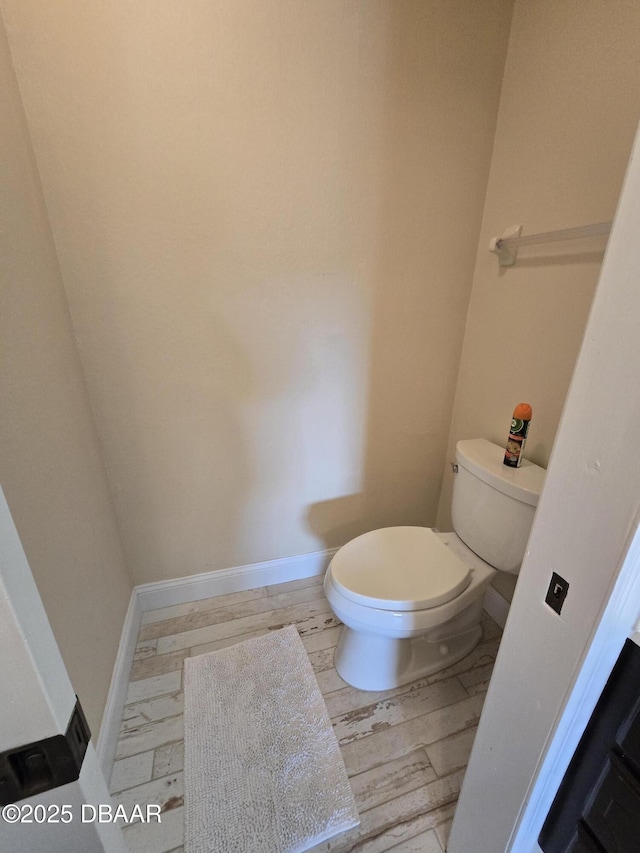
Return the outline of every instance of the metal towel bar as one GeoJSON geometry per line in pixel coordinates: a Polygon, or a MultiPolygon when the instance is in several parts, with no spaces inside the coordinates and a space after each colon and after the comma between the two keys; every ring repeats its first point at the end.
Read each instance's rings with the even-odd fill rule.
{"type": "Polygon", "coordinates": [[[498,255],[500,266],[511,266],[515,264],[517,257],[517,251],[518,247],[593,237],[608,236],[611,229],[612,222],[603,222],[594,224],[529,235],[521,236],[522,226],[518,225],[507,229],[502,237],[495,237],[491,239],[489,246],[490,251],[498,255]]]}

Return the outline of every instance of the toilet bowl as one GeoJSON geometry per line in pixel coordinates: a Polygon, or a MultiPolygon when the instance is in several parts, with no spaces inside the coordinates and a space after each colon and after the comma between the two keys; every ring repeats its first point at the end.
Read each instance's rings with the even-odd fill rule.
{"type": "Polygon", "coordinates": [[[473,650],[482,635],[480,624],[484,593],[498,570],[518,573],[544,476],[544,469],[525,461],[520,469],[506,469],[502,464],[503,449],[482,439],[459,442],[456,451],[457,469],[452,510],[455,532],[443,533],[427,527],[391,527],[374,530],[355,538],[336,552],[325,575],[324,589],[331,608],[343,625],[334,657],[337,672],[348,684],[363,690],[387,690],[450,666],[473,650]]]}
{"type": "Polygon", "coordinates": [[[496,571],[467,548],[455,533],[442,534],[425,527],[394,527],[371,531],[352,541],[335,555],[325,576],[324,590],[333,611],[344,625],[335,655],[336,670],[346,682],[361,690],[385,690],[445,668],[468,654],[481,637],[480,618],[484,593],[496,571]],[[367,572],[367,557],[377,550],[394,566],[387,576],[380,559],[375,568],[367,572]],[[430,561],[434,568],[435,577],[422,570],[430,561]],[[349,569],[355,564],[362,568],[362,573],[354,572],[355,582],[349,569]],[[393,589],[393,580],[398,584],[398,590],[393,589]]]}

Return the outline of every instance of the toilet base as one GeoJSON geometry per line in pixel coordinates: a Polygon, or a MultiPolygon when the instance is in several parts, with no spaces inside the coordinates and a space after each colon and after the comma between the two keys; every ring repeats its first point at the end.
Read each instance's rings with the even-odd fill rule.
{"type": "Polygon", "coordinates": [[[381,691],[398,687],[420,678],[449,667],[470,653],[482,637],[480,622],[482,608],[481,597],[455,618],[417,637],[407,638],[388,637],[352,629],[343,624],[334,657],[335,668],[342,679],[355,688],[367,691],[381,691]]]}

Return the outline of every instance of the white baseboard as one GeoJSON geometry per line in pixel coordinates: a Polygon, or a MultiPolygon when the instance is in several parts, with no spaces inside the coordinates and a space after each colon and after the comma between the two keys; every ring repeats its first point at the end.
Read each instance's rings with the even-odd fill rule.
{"type": "Polygon", "coordinates": [[[164,581],[140,585],[134,588],[122,629],[121,638],[96,748],[98,759],[108,783],[111,775],[139,629],[143,612],[177,604],[319,575],[325,571],[331,558],[337,549],[321,551],[164,581]]]}
{"type": "Polygon", "coordinates": [[[488,613],[501,628],[504,629],[509,611],[510,607],[510,603],[491,585],[489,585],[485,594],[483,605],[484,610],[488,613]]]}
{"type": "Polygon", "coordinates": [[[142,612],[202,599],[313,576],[324,573],[331,558],[337,549],[331,549],[221,570],[208,572],[180,578],[141,585],[136,588],[138,598],[142,612]]]}
{"type": "MultiPolygon", "coordinates": [[[[134,588],[123,626],[121,638],[96,749],[99,761],[108,782],[112,771],[117,742],[142,615],[146,611],[216,596],[314,576],[324,573],[337,548],[179,578],[140,585],[134,588]]],[[[484,610],[504,629],[510,605],[493,586],[489,586],[484,598],[484,610]]]]}
{"type": "Polygon", "coordinates": [[[96,754],[108,784],[111,775],[130,676],[142,614],[137,594],[137,588],[133,588],[131,597],[123,625],[120,641],[96,747],[96,754]]]}

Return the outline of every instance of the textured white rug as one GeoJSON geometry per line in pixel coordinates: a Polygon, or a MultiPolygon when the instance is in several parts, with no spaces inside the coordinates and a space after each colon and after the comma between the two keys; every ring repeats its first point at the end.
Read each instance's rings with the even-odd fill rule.
{"type": "Polygon", "coordinates": [[[294,625],[219,651],[185,660],[185,738],[185,853],[298,853],[360,823],[338,744],[306,652],[294,625]]]}

